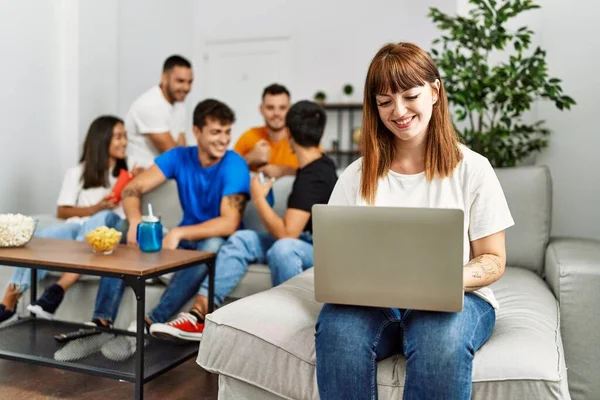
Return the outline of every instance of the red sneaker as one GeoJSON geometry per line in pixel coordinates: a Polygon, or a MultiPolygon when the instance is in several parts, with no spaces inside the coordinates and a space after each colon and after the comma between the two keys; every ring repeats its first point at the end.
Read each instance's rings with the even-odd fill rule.
{"type": "Polygon", "coordinates": [[[191,341],[200,341],[202,337],[202,333],[204,329],[204,321],[198,322],[195,316],[187,312],[183,312],[179,314],[178,318],[166,323],[153,323],[150,327],[150,332],[152,336],[161,339],[173,340],[175,339],[191,341]]]}

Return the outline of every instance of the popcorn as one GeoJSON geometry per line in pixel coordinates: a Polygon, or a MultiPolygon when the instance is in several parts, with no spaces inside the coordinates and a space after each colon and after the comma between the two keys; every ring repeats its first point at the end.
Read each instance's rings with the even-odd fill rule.
{"type": "Polygon", "coordinates": [[[103,253],[107,254],[111,253],[114,248],[118,245],[122,237],[122,233],[118,231],[113,228],[109,228],[106,226],[101,226],[91,231],[86,235],[86,239],[88,243],[94,251],[103,253]]]}
{"type": "Polygon", "coordinates": [[[33,218],[19,214],[0,214],[0,247],[18,247],[27,244],[31,239],[35,230],[36,224],[35,220],[33,218]]]}

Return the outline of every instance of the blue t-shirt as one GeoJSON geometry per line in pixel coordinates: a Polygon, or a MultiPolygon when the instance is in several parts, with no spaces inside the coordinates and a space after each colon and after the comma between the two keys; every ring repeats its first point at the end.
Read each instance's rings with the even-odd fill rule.
{"type": "Polygon", "coordinates": [[[223,197],[235,194],[245,194],[249,196],[249,169],[244,159],[234,151],[228,150],[220,161],[215,165],[206,168],[202,167],[198,158],[198,147],[176,147],[156,157],[155,162],[167,179],[176,179],[179,197],[183,213],[183,218],[179,226],[187,226],[201,223],[220,216],[220,205],[223,197]]]}

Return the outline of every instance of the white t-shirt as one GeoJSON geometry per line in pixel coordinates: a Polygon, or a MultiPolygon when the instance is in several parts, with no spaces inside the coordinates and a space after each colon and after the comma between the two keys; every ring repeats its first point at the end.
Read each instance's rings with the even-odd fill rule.
{"type": "MultiPolygon", "coordinates": [[[[386,177],[379,179],[374,206],[384,206],[427,208],[444,208],[461,209],[464,213],[464,235],[463,264],[470,262],[470,242],[504,230],[513,225],[514,223],[501,186],[491,165],[485,157],[461,145],[463,159],[448,178],[443,179],[435,178],[432,182],[427,181],[424,172],[412,175],[405,175],[390,171],[386,177]]],[[[328,203],[335,205],[367,205],[360,195],[360,185],[362,162],[362,157],[346,168],[339,178],[328,203]]],[[[498,304],[490,287],[485,287],[472,293],[484,298],[497,310],[498,304]]]]}
{"type": "MultiPolygon", "coordinates": [[[[83,189],[83,182],[81,179],[83,172],[83,164],[80,164],[67,170],[64,177],[63,182],[57,203],[58,206],[85,207],[93,206],[109,195],[112,187],[116,182],[117,178],[109,172],[109,187],[99,187],[83,189]]],[[[66,222],[74,222],[83,223],[90,217],[70,217],[66,222]]],[[[124,219],[125,215],[120,204],[118,207],[112,210],[124,219]]]]}
{"type": "Polygon", "coordinates": [[[129,138],[128,151],[129,160],[135,160],[141,167],[148,167],[152,165],[156,157],[160,154],[153,144],[145,135],[170,132],[175,142],[180,133],[185,132],[186,122],[186,110],[183,102],[177,102],[173,104],[169,103],[164,96],[159,86],[154,86],[135,100],[128,112],[125,119],[125,127],[129,138]]]}

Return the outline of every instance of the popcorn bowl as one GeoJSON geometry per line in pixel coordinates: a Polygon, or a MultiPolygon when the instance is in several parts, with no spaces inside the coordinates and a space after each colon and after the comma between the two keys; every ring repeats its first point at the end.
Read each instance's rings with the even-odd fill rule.
{"type": "Polygon", "coordinates": [[[109,228],[106,226],[101,226],[87,233],[85,237],[93,252],[96,253],[107,255],[111,254],[121,241],[122,233],[113,228],[109,228]]]}
{"type": "Polygon", "coordinates": [[[31,217],[20,214],[0,214],[0,248],[5,248],[22,247],[28,244],[33,237],[37,226],[37,220],[31,217]]]}

